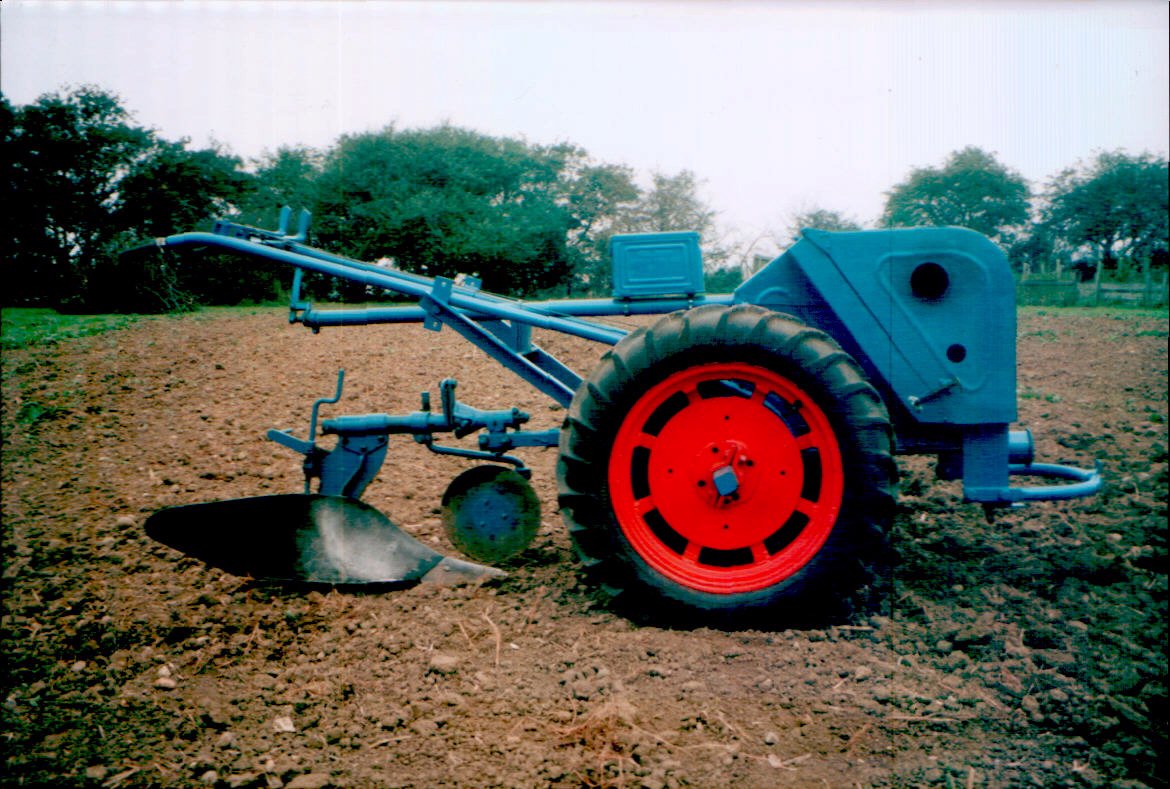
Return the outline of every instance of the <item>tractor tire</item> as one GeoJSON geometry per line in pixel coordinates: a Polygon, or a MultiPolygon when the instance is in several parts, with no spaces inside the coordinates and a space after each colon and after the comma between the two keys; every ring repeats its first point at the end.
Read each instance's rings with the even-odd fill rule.
{"type": "Polygon", "coordinates": [[[882,400],[857,363],[830,336],[791,317],[753,305],[707,306],[673,313],[627,336],[610,351],[574,394],[561,435],[558,462],[558,501],[587,580],[604,591],[616,608],[635,619],[730,626],[744,624],[796,625],[830,621],[855,612],[886,556],[885,537],[894,510],[896,475],[889,415],[882,400]]]}

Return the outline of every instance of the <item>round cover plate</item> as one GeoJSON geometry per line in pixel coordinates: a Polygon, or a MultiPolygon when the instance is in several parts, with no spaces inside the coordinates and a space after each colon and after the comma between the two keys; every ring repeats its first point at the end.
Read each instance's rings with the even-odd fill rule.
{"type": "Polygon", "coordinates": [[[471,558],[485,562],[501,562],[519,554],[531,544],[539,527],[541,518],[539,501],[528,482],[519,473],[500,466],[483,465],[467,470],[453,480],[442,498],[443,520],[448,537],[457,548],[471,558]]]}

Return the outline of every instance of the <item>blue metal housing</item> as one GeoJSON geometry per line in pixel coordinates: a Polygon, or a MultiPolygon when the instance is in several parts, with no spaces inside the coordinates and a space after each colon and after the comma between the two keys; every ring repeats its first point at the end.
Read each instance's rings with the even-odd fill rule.
{"type": "Polygon", "coordinates": [[[738,289],[735,299],[792,314],[829,332],[867,365],[918,423],[957,425],[1009,423],[1016,419],[1015,309],[1014,282],[1004,253],[984,236],[961,228],[918,228],[840,233],[807,230],[801,240],[738,289]]]}
{"type": "Polygon", "coordinates": [[[660,298],[672,295],[694,296],[704,292],[704,278],[698,232],[670,232],[617,235],[612,237],[609,244],[612,261],[613,297],[620,300],[625,299],[660,298]]]}

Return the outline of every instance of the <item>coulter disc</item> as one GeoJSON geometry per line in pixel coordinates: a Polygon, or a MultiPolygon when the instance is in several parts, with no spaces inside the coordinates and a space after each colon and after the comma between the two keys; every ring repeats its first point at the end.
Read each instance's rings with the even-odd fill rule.
{"type": "Polygon", "coordinates": [[[540,525],[541,514],[539,501],[527,480],[514,471],[501,466],[483,465],[467,470],[453,480],[442,499],[444,525],[451,542],[468,556],[480,561],[498,563],[518,555],[531,544],[540,525]]]}

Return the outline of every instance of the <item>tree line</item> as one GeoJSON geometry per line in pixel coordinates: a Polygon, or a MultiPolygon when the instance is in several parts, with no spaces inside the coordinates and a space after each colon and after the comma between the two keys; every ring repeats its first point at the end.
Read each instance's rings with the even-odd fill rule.
{"type": "MultiPolygon", "coordinates": [[[[642,187],[629,166],[598,161],[574,144],[537,145],[522,139],[495,137],[447,124],[428,129],[385,129],[343,136],[325,150],[286,146],[247,162],[219,146],[196,148],[187,140],[171,141],[137,124],[116,95],[95,86],[82,86],[17,107],[0,95],[4,203],[8,216],[3,231],[4,303],[84,311],[164,311],[278,297],[288,277],[285,268],[256,265],[222,255],[158,254],[119,256],[120,251],[166,235],[207,225],[213,217],[269,228],[283,204],[313,211],[312,243],[359,260],[380,261],[426,275],[477,274],[488,290],[524,296],[605,294],[609,288],[608,238],[617,233],[691,229],[701,232],[715,290],[734,288],[749,245],[729,243],[715,211],[699,197],[701,182],[691,171],[655,175],[642,187]]],[[[1167,243],[1167,166],[1165,158],[1112,152],[1063,172],[1035,194],[1023,177],[977,147],[954,152],[941,167],[917,169],[890,191],[878,226],[961,225],[980,231],[1001,244],[1022,271],[1060,270],[1089,262],[1111,270],[1126,265],[1166,266],[1167,243]]],[[[857,230],[859,222],[829,209],[815,208],[789,218],[791,236],[804,227],[857,230]]],[[[310,280],[310,293],[353,301],[372,298],[361,285],[319,277],[310,280]]]]}
{"type": "MultiPolygon", "coordinates": [[[[115,95],[92,85],[49,95],[18,108],[0,95],[0,137],[3,141],[4,199],[10,214],[3,230],[4,304],[49,306],[76,311],[152,311],[275,298],[288,279],[288,269],[242,262],[230,256],[175,253],[121,257],[119,251],[220,218],[270,228],[284,204],[313,212],[312,243],[363,261],[381,261],[425,275],[477,274],[489,290],[515,295],[608,293],[608,239],[612,234],[684,228],[715,238],[715,214],[697,196],[699,182],[691,171],[654,175],[649,188],[638,187],[632,168],[597,161],[573,144],[541,145],[445,125],[423,130],[387,127],[379,131],[343,136],[326,150],[286,146],[247,163],[218,146],[198,149],[137,125],[115,95]]],[[[374,295],[352,282],[308,277],[310,294],[363,301],[374,295]]],[[[708,243],[705,256],[716,263],[724,256],[717,244],[708,243]]]]}

